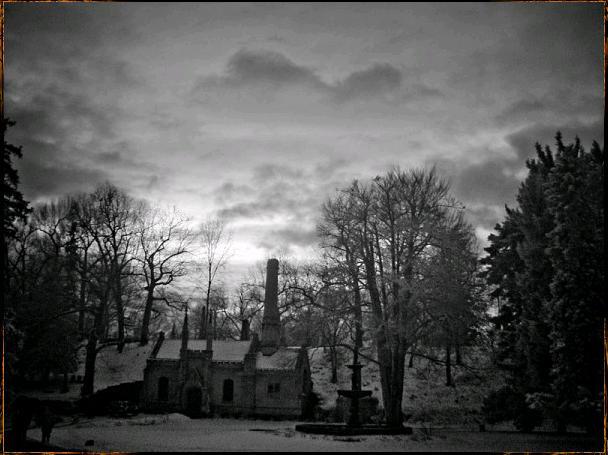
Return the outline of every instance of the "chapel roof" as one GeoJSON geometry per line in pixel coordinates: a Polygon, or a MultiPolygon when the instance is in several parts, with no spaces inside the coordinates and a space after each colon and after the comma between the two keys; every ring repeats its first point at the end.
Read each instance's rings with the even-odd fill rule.
{"type": "MultiPolygon", "coordinates": [[[[213,360],[223,362],[243,362],[245,356],[249,350],[251,341],[217,340],[213,340],[213,360]]],[[[156,356],[159,359],[180,359],[181,340],[164,340],[156,356]]],[[[206,350],[207,346],[207,340],[188,340],[188,350],[206,350]]]]}
{"type": "MultiPolygon", "coordinates": [[[[293,370],[296,366],[300,348],[298,347],[280,347],[274,354],[266,356],[259,352],[257,353],[256,362],[256,369],[261,370],[293,370]]],[[[251,340],[245,341],[223,340],[213,340],[213,361],[218,362],[243,362],[246,354],[250,351],[251,340]]],[[[160,359],[171,359],[176,360],[180,359],[181,340],[165,339],[162,344],[155,358],[160,359]]],[[[207,344],[206,340],[196,340],[188,340],[188,350],[206,350],[207,344]]]]}
{"type": "Polygon", "coordinates": [[[274,354],[266,356],[259,352],[257,354],[256,369],[261,370],[290,370],[295,369],[300,348],[286,347],[280,347],[274,354]]]}

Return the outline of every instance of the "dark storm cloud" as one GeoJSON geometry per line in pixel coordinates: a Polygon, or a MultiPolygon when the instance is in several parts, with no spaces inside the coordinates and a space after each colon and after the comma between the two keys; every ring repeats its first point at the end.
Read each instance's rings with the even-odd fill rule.
{"type": "Polygon", "coordinates": [[[257,242],[258,247],[271,250],[279,246],[284,246],[288,248],[291,246],[307,247],[318,243],[318,237],[315,227],[310,227],[294,226],[289,228],[270,230],[265,237],[257,242]]]}
{"type": "Polygon", "coordinates": [[[330,179],[339,171],[344,168],[348,165],[348,160],[344,158],[337,157],[335,158],[331,158],[325,161],[316,164],[314,168],[313,174],[323,181],[330,179]]]}
{"type": "Polygon", "coordinates": [[[466,205],[470,221],[489,230],[501,219],[495,208],[502,208],[505,204],[513,205],[521,179],[521,172],[525,170],[525,161],[536,156],[535,144],[548,145],[554,150],[555,136],[557,131],[561,132],[565,143],[573,142],[577,134],[585,148],[589,148],[594,139],[603,145],[603,123],[598,121],[590,124],[573,124],[558,126],[538,124],[522,128],[506,136],[505,140],[514,153],[510,155],[487,149],[473,149],[469,151],[468,156],[483,156],[488,158],[476,163],[457,162],[449,159],[433,161],[444,175],[449,175],[455,196],[466,205]]]}
{"type": "Polygon", "coordinates": [[[70,135],[92,129],[101,137],[112,140],[115,136],[113,128],[118,111],[110,107],[103,109],[92,103],[86,94],[73,91],[57,83],[50,82],[42,86],[33,84],[22,87],[18,87],[11,82],[7,82],[6,114],[16,121],[15,134],[19,134],[28,139],[43,137],[56,139],[58,141],[69,140],[70,135]],[[26,104],[17,100],[17,96],[21,98],[30,96],[26,104]]]}
{"type": "Polygon", "coordinates": [[[495,204],[513,199],[519,180],[512,172],[511,167],[515,163],[507,159],[502,160],[498,159],[492,159],[478,164],[470,165],[462,169],[453,179],[453,189],[456,195],[464,202],[484,203],[495,204]]]}
{"type": "Polygon", "coordinates": [[[270,180],[290,180],[294,181],[303,177],[303,171],[300,169],[295,169],[291,167],[283,165],[267,164],[254,167],[253,174],[253,179],[255,183],[264,183],[270,180]]]}
{"type": "Polygon", "coordinates": [[[139,160],[133,159],[132,156],[134,152],[130,143],[126,141],[117,141],[98,148],[102,150],[107,149],[107,151],[103,151],[91,155],[91,159],[102,165],[114,167],[129,168],[136,168],[142,171],[152,171],[157,172],[161,169],[156,164],[139,160]]]}
{"type": "MultiPolygon", "coordinates": [[[[63,42],[60,49],[64,51],[69,49],[80,54],[85,54],[93,48],[97,47],[104,42],[115,44],[125,40],[137,40],[137,35],[123,12],[124,5],[118,4],[96,4],[94,8],[84,3],[37,3],[17,2],[4,5],[5,15],[6,39],[19,39],[20,43],[27,45],[29,50],[38,49],[37,55],[44,56],[48,50],[56,47],[56,43],[41,42],[40,39],[49,38],[63,42]]],[[[47,57],[52,60],[52,54],[47,57]]]]}
{"type": "Polygon", "coordinates": [[[53,4],[40,4],[14,3],[5,5],[6,15],[5,27],[6,39],[6,67],[7,79],[21,79],[27,83],[39,84],[45,79],[63,82],[70,90],[81,90],[84,83],[89,89],[96,86],[108,90],[117,85],[133,86],[141,82],[133,75],[129,63],[112,55],[112,49],[128,40],[135,41],[137,37],[133,30],[120,14],[120,7],[109,8],[108,5],[96,5],[95,10],[88,5],[75,3],[53,4]]]}
{"type": "Polygon", "coordinates": [[[403,98],[405,100],[411,101],[414,100],[421,100],[439,97],[445,97],[444,92],[436,88],[430,87],[425,84],[421,83],[412,83],[408,88],[403,98]]]}
{"type": "Polygon", "coordinates": [[[523,9],[520,4],[510,3],[498,5],[493,11],[502,13],[490,18],[484,25],[488,27],[483,35],[479,35],[479,42],[487,44],[465,54],[454,71],[450,72],[448,79],[450,86],[467,94],[476,100],[478,105],[485,105],[494,99],[502,101],[515,93],[554,93],[566,90],[580,95],[595,91],[597,95],[601,90],[601,80],[603,55],[601,38],[603,27],[601,4],[580,2],[564,3],[539,3],[527,3],[523,9]]]}
{"type": "Polygon", "coordinates": [[[472,226],[490,230],[504,217],[504,205],[513,206],[520,180],[510,169],[514,162],[509,160],[503,160],[498,159],[460,168],[451,175],[452,191],[455,196],[465,207],[465,215],[472,226]]]}
{"type": "Polygon", "coordinates": [[[376,64],[370,68],[352,73],[343,80],[338,82],[333,88],[334,97],[339,101],[344,101],[360,97],[374,97],[392,93],[400,88],[403,78],[401,72],[393,66],[388,64],[376,64]]]}
{"type": "Polygon", "coordinates": [[[88,169],[87,158],[91,150],[102,150],[114,141],[112,111],[97,109],[89,103],[86,97],[50,86],[44,91],[33,94],[29,103],[25,105],[14,102],[11,96],[7,97],[6,112],[9,117],[16,121],[16,125],[8,132],[11,142],[23,146],[24,159],[15,164],[21,173],[21,180],[25,196],[34,199],[43,196],[55,196],[72,191],[88,190],[93,185],[106,179],[105,173],[100,169],[88,169]],[[81,141],[77,139],[78,135],[92,133],[81,141]]]}
{"type": "Polygon", "coordinates": [[[221,82],[231,85],[241,85],[261,83],[267,83],[278,86],[289,84],[309,84],[313,86],[321,83],[320,79],[314,73],[311,69],[296,64],[286,57],[279,53],[267,51],[261,52],[253,52],[245,50],[241,50],[231,57],[227,64],[226,75],[222,78],[221,82]]]}
{"type": "Polygon", "coordinates": [[[251,185],[236,184],[227,181],[214,191],[216,201],[222,201],[226,206],[218,211],[218,215],[229,220],[256,219],[270,219],[277,216],[283,220],[299,220],[299,223],[308,223],[314,218],[320,205],[323,193],[331,179],[334,171],[340,163],[331,160],[307,170],[292,167],[269,164],[258,166],[252,170],[251,185]]]}
{"type": "Polygon", "coordinates": [[[494,117],[499,125],[508,124],[515,120],[519,120],[525,117],[545,111],[547,107],[546,103],[538,99],[522,99],[512,104],[502,112],[494,117]]]}
{"type": "MultiPolygon", "coordinates": [[[[128,63],[112,56],[103,48],[102,44],[116,44],[117,35],[133,40],[133,35],[123,28],[124,21],[106,24],[98,20],[92,10],[81,5],[12,5],[6,7],[6,88],[5,113],[17,123],[8,133],[12,142],[23,146],[24,159],[17,164],[24,192],[27,198],[54,197],[73,191],[87,191],[108,178],[113,167],[140,169],[148,169],[148,164],[134,162],[128,155],[132,146],[119,136],[119,126],[125,121],[125,113],[116,103],[121,89],[133,89],[136,79],[128,63]]],[[[105,9],[111,19],[116,11],[105,9]]]]}
{"type": "MultiPolygon", "coordinates": [[[[353,72],[342,79],[332,83],[325,82],[313,68],[297,64],[283,54],[272,51],[255,51],[243,49],[237,52],[229,59],[223,74],[203,77],[196,82],[192,92],[193,97],[199,99],[210,91],[234,88],[264,88],[273,91],[283,88],[302,87],[340,103],[351,100],[382,97],[395,93],[402,87],[403,75],[399,69],[388,63],[378,63],[362,70],[353,72]]],[[[409,88],[418,96],[436,96],[439,91],[417,83],[409,88]]]]}
{"type": "MultiPolygon", "coordinates": [[[[17,164],[20,173],[21,187],[27,198],[34,201],[40,197],[53,198],[69,193],[92,190],[98,182],[102,182],[111,178],[109,174],[99,169],[80,166],[74,163],[59,162],[55,160],[46,160],[24,153],[23,158],[17,164]]],[[[50,149],[43,144],[34,144],[37,150],[50,149]]]]}
{"type": "Polygon", "coordinates": [[[218,210],[217,215],[229,221],[233,221],[246,219],[255,220],[262,220],[271,219],[276,216],[292,219],[308,219],[314,211],[314,206],[317,199],[305,191],[300,192],[295,184],[288,184],[276,182],[260,189],[247,197],[245,201],[240,201],[229,204],[224,208],[218,210]]]}
{"type": "Polygon", "coordinates": [[[597,40],[603,31],[602,9],[602,3],[573,3],[551,4],[553,5],[535,4],[530,5],[528,15],[531,19],[528,25],[524,28],[519,36],[520,42],[535,52],[541,58],[536,62],[529,62],[536,66],[541,66],[555,62],[564,62],[563,66],[550,68],[553,70],[578,72],[579,74],[592,73],[591,68],[601,72],[601,67],[597,67],[598,57],[601,58],[601,43],[597,40]]]}
{"type": "Polygon", "coordinates": [[[555,122],[563,123],[563,118],[570,117],[575,119],[586,118],[600,118],[602,114],[602,97],[598,94],[586,94],[568,90],[555,90],[543,97],[531,96],[515,101],[497,114],[494,118],[498,126],[507,126],[526,123],[555,122]]]}
{"type": "Polygon", "coordinates": [[[123,157],[121,152],[117,151],[112,151],[110,152],[103,152],[97,155],[96,157],[99,161],[108,163],[119,163],[123,161],[123,157]]]}
{"type": "Polygon", "coordinates": [[[299,85],[305,86],[317,90],[321,90],[325,88],[324,84],[312,69],[298,65],[280,53],[268,51],[251,51],[243,49],[234,54],[228,61],[223,75],[216,75],[201,78],[195,85],[193,94],[199,97],[209,90],[229,88],[227,89],[254,87],[260,88],[260,86],[273,90],[278,88],[299,85]]]}
{"type": "Polygon", "coordinates": [[[119,15],[117,9],[110,9],[103,5],[98,9],[76,4],[12,4],[6,6],[6,64],[5,68],[6,84],[5,113],[17,123],[8,133],[13,143],[23,146],[24,160],[18,164],[24,193],[29,198],[52,197],[74,191],[88,190],[107,178],[111,167],[146,169],[146,164],[136,162],[127,156],[131,144],[119,136],[119,126],[125,121],[125,114],[118,102],[122,88],[132,90],[137,84],[130,64],[114,56],[105,46],[115,46],[121,39],[135,39],[123,20],[111,21],[119,15]],[[107,23],[98,19],[99,13],[111,20],[107,23]]]}
{"type": "Polygon", "coordinates": [[[468,221],[474,226],[479,226],[489,230],[494,228],[496,224],[502,221],[506,212],[505,209],[505,205],[513,205],[505,201],[503,204],[492,206],[483,205],[474,207],[466,207],[465,212],[468,217],[468,221]]]}
{"type": "Polygon", "coordinates": [[[236,184],[232,182],[225,182],[222,184],[213,191],[213,195],[214,199],[218,204],[223,205],[232,202],[237,199],[254,191],[253,187],[249,185],[242,185],[236,184]]]}

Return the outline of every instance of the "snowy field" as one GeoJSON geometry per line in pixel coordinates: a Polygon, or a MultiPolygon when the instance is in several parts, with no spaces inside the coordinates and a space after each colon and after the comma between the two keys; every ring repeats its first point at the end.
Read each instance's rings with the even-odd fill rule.
{"type": "MultiPolygon", "coordinates": [[[[146,451],[193,451],[197,452],[238,451],[403,451],[494,451],[498,452],[511,451],[521,452],[528,451],[599,451],[601,447],[582,435],[570,435],[566,438],[551,434],[524,434],[512,432],[479,432],[433,429],[429,433],[421,428],[414,428],[413,435],[387,436],[356,436],[344,437],[302,434],[294,431],[296,421],[276,421],[229,419],[191,419],[180,414],[163,415],[142,415],[129,419],[116,419],[106,418],[84,419],[54,428],[50,443],[68,449],[100,452],[119,451],[141,452],[146,451]],[[94,440],[94,445],[85,446],[86,440],[94,440]]],[[[40,429],[31,429],[28,434],[29,438],[40,439],[40,429]]]]}

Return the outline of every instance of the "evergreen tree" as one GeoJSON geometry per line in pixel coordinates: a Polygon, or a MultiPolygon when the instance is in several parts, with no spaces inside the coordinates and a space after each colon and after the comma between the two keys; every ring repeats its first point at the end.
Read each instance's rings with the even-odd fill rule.
{"type": "Polygon", "coordinates": [[[2,211],[4,236],[13,236],[15,232],[14,222],[19,219],[24,220],[29,211],[28,202],[23,199],[22,193],[18,190],[19,178],[17,171],[13,166],[13,156],[20,158],[22,157],[22,149],[6,142],[6,134],[8,126],[12,126],[16,123],[8,119],[3,118],[1,124],[3,140],[3,161],[2,168],[3,178],[2,191],[3,195],[2,200],[2,211]]]}
{"type": "Polygon", "coordinates": [[[15,281],[9,266],[9,252],[10,245],[16,238],[18,234],[17,221],[25,221],[27,215],[31,210],[18,188],[19,178],[17,171],[13,166],[13,157],[22,158],[21,148],[6,142],[6,133],[9,126],[13,126],[16,123],[6,118],[1,118],[1,127],[3,143],[2,172],[3,176],[2,191],[2,205],[3,233],[1,242],[2,268],[2,307],[4,335],[6,344],[5,348],[6,368],[7,376],[13,374],[17,358],[17,339],[22,335],[15,322],[16,316],[16,305],[15,292],[11,288],[15,281]]]}
{"type": "Polygon", "coordinates": [[[524,374],[520,376],[528,392],[546,392],[550,371],[547,313],[547,306],[551,298],[549,286],[552,274],[551,262],[545,253],[548,243],[547,234],[553,227],[553,218],[548,208],[545,189],[549,175],[554,165],[551,149],[546,148],[544,152],[538,143],[536,146],[538,159],[527,160],[526,164],[529,171],[527,178],[521,185],[517,198],[520,209],[512,213],[521,235],[516,251],[523,262],[523,267],[515,275],[516,285],[524,298],[525,303],[521,309],[520,322],[518,326],[522,365],[524,374]]]}
{"type": "Polygon", "coordinates": [[[577,137],[574,144],[564,145],[558,132],[555,171],[551,173],[547,190],[550,208],[554,217],[555,225],[549,234],[550,246],[547,251],[553,270],[553,275],[550,286],[552,295],[549,316],[553,366],[552,377],[555,417],[559,426],[563,428],[566,423],[582,423],[590,430],[600,427],[601,409],[602,376],[600,367],[602,360],[602,321],[600,317],[603,299],[604,267],[604,255],[603,173],[604,154],[597,142],[593,143],[591,153],[585,152],[577,137]]]}
{"type": "Polygon", "coordinates": [[[495,226],[497,233],[489,236],[490,245],[484,250],[489,254],[480,261],[486,268],[483,274],[489,284],[495,286],[489,297],[496,299],[498,303],[498,313],[491,320],[494,324],[497,335],[497,356],[496,360],[500,366],[507,370],[514,371],[521,370],[518,366],[520,362],[516,350],[516,341],[518,323],[522,310],[522,298],[520,290],[517,286],[516,275],[523,267],[523,262],[517,251],[517,244],[522,240],[522,234],[515,223],[512,209],[505,207],[507,216],[503,223],[495,226]]]}
{"type": "Polygon", "coordinates": [[[542,419],[540,411],[553,418],[560,430],[566,423],[583,422],[590,430],[599,409],[601,385],[600,364],[602,357],[600,305],[603,282],[603,212],[602,173],[603,153],[595,142],[591,153],[585,153],[577,138],[574,144],[565,146],[558,132],[556,158],[548,147],[536,146],[537,158],[526,161],[528,175],[520,187],[517,196],[518,208],[507,208],[506,221],[496,226],[497,234],[489,237],[488,256],[481,261],[487,266],[485,273],[488,283],[497,286],[491,295],[501,301],[498,314],[494,319],[498,337],[498,363],[511,372],[508,389],[495,395],[511,401],[512,418],[521,429],[530,430],[542,419]]]}

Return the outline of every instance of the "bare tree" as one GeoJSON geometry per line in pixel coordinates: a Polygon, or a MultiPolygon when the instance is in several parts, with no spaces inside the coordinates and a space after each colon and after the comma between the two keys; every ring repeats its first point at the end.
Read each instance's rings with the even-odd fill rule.
{"type": "Polygon", "coordinates": [[[350,263],[353,273],[358,268],[363,274],[352,283],[359,281],[364,284],[369,300],[372,317],[371,331],[376,345],[386,418],[390,425],[400,425],[402,421],[402,404],[405,355],[408,349],[418,337],[422,328],[416,315],[417,300],[414,292],[416,283],[420,280],[419,267],[451,212],[459,209],[450,196],[448,184],[438,177],[434,170],[416,170],[405,172],[394,168],[383,176],[379,176],[367,185],[356,181],[337,198],[327,204],[321,231],[329,232],[327,248],[343,252],[337,258],[342,262],[348,264],[346,249],[352,256],[350,263]],[[348,232],[348,236],[341,235],[341,231],[348,232]]]}
{"type": "Polygon", "coordinates": [[[95,259],[93,264],[87,264],[89,291],[94,296],[93,317],[93,328],[89,331],[86,350],[85,373],[82,391],[82,396],[93,394],[96,356],[99,351],[106,343],[110,324],[111,306],[113,302],[118,326],[118,338],[114,343],[121,352],[125,339],[125,327],[124,323],[125,309],[123,298],[123,281],[131,272],[131,265],[136,255],[138,234],[136,227],[140,218],[143,203],[132,198],[120,189],[107,182],[96,189],[89,198],[82,201],[79,221],[95,244],[95,259]]]}
{"type": "MultiPolygon", "coordinates": [[[[96,239],[100,253],[106,257],[111,285],[112,299],[114,304],[118,327],[118,351],[122,351],[125,340],[125,304],[123,295],[124,279],[132,273],[132,263],[136,257],[139,244],[139,234],[137,230],[144,208],[144,203],[133,199],[121,190],[108,183],[96,190],[93,196],[97,203],[96,218],[96,239]]],[[[104,314],[109,320],[109,311],[104,314]]]]}
{"type": "Polygon", "coordinates": [[[141,273],[145,280],[145,302],[140,333],[140,345],[148,344],[150,320],[155,301],[162,301],[167,305],[172,305],[181,308],[184,302],[174,293],[168,291],[169,286],[175,284],[175,280],[188,274],[190,262],[189,256],[194,238],[192,231],[186,226],[189,220],[180,215],[175,208],[170,211],[165,211],[158,208],[150,208],[145,212],[140,225],[140,241],[141,253],[137,259],[141,267],[141,273]]]}
{"type": "Polygon", "coordinates": [[[457,364],[462,364],[461,349],[466,340],[467,334],[480,319],[480,314],[485,310],[477,281],[477,259],[475,238],[471,227],[460,217],[455,217],[450,224],[437,235],[436,252],[428,261],[424,272],[428,283],[420,290],[421,297],[427,301],[427,316],[431,322],[431,333],[434,341],[442,343],[445,349],[446,386],[454,386],[451,372],[452,364],[451,354],[455,351],[457,364]]]}
{"type": "Polygon", "coordinates": [[[203,261],[202,265],[203,277],[206,278],[205,303],[205,311],[201,312],[203,320],[201,320],[199,338],[203,339],[206,337],[208,326],[208,318],[210,303],[210,297],[212,293],[212,288],[214,284],[218,273],[224,266],[229,256],[231,244],[232,233],[226,229],[226,224],[224,220],[220,218],[209,218],[202,223],[198,232],[198,236],[200,240],[203,252],[203,261]]]}

